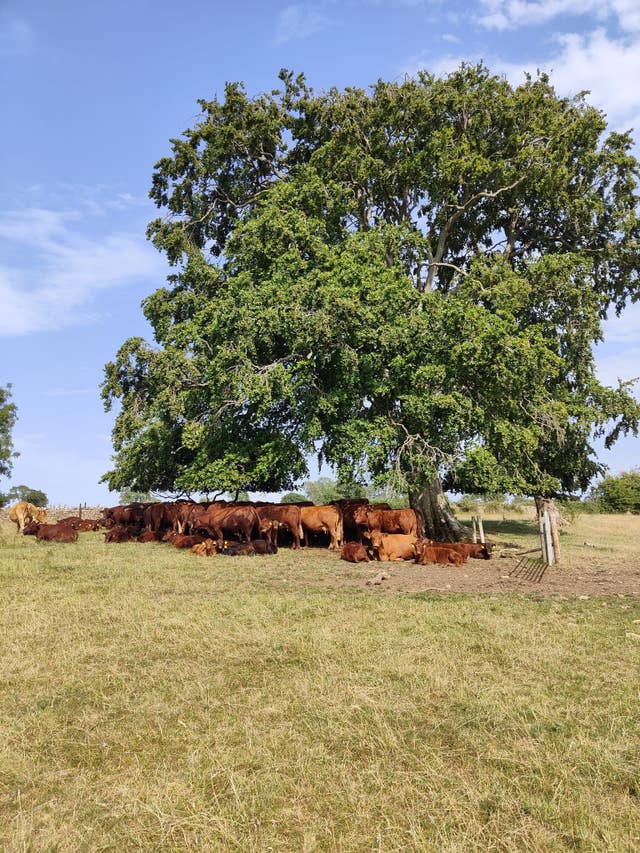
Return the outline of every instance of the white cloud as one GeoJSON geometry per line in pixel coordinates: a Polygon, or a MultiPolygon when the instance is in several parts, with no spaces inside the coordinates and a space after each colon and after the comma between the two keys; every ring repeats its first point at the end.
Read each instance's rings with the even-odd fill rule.
{"type": "Polygon", "coordinates": [[[622,30],[629,33],[640,31],[640,3],[636,0],[482,0],[482,5],[487,12],[477,19],[485,28],[502,30],[528,26],[542,25],[561,16],[580,16],[591,15],[603,22],[610,18],[614,18],[622,30]]]}
{"type": "Polygon", "coordinates": [[[95,321],[103,311],[96,301],[97,294],[141,279],[159,281],[166,274],[164,264],[159,255],[145,240],[143,227],[130,231],[110,229],[105,207],[96,209],[83,204],[75,209],[54,210],[42,207],[28,207],[0,214],[0,244],[5,261],[0,267],[0,336],[20,335],[47,329],[55,329],[95,321]]]}
{"type": "Polygon", "coordinates": [[[523,83],[525,71],[535,76],[538,70],[547,71],[557,92],[565,97],[589,90],[588,101],[606,113],[610,128],[620,130],[635,128],[635,140],[640,142],[640,88],[632,82],[640,78],[640,36],[633,39],[618,39],[609,37],[604,30],[600,29],[585,35],[570,33],[555,37],[554,42],[559,48],[555,55],[526,60],[516,63],[506,61],[495,55],[459,55],[449,54],[437,57],[432,61],[417,57],[410,61],[404,71],[413,75],[422,67],[437,75],[445,75],[456,70],[462,62],[475,63],[483,60],[493,73],[504,75],[514,86],[523,83]]]}
{"type": "Polygon", "coordinates": [[[281,44],[293,40],[306,38],[331,26],[331,20],[316,8],[299,4],[294,4],[286,7],[279,14],[276,29],[276,43],[281,44]]]}

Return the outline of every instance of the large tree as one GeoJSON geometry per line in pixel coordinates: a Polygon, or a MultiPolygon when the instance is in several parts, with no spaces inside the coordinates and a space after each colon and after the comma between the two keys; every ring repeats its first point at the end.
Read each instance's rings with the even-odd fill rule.
{"type": "Polygon", "coordinates": [[[167,283],[142,303],[156,340],[129,339],[107,367],[103,392],[107,407],[122,401],[114,429],[115,465],[104,477],[111,489],[272,490],[290,487],[307,474],[306,457],[313,452],[337,467],[342,482],[389,481],[423,509],[431,534],[452,538],[462,535],[441,488],[547,495],[584,488],[601,468],[593,449],[593,438],[604,435],[607,443],[638,427],[640,408],[626,386],[605,387],[596,378],[592,346],[602,338],[602,320],[638,296],[638,168],[629,134],[606,133],[606,119],[581,96],[560,99],[545,74],[514,87],[482,66],[465,66],[441,80],[427,73],[403,82],[315,94],[302,78],[282,71],[280,89],[251,99],[240,83],[227,84],[223,100],[201,101],[202,116],[155,166],[151,196],[166,215],[150,223],[148,235],[175,268],[167,283]]]}

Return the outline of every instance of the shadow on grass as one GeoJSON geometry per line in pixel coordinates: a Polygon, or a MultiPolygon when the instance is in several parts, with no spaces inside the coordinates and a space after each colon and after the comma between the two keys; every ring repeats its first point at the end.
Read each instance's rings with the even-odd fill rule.
{"type": "MultiPolygon", "coordinates": [[[[505,520],[483,520],[483,525],[485,533],[490,536],[503,536],[507,534],[514,535],[531,535],[537,533],[537,524],[529,520],[521,520],[507,519],[505,520]]],[[[462,521],[470,528],[472,527],[471,519],[462,521]]]]}

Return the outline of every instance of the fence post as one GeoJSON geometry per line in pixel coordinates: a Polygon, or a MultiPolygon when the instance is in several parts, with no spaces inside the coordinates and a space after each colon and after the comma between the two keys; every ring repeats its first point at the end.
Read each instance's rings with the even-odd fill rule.
{"type": "Polygon", "coordinates": [[[558,528],[558,511],[554,503],[550,500],[548,510],[550,522],[550,530],[553,550],[556,563],[560,562],[560,557],[561,553],[560,548],[558,528]]]}
{"type": "Polygon", "coordinates": [[[485,537],[482,518],[481,516],[478,516],[478,523],[479,531],[480,543],[484,545],[485,543],[485,537]]]}
{"type": "Polygon", "coordinates": [[[473,543],[477,543],[477,516],[473,515],[475,516],[472,516],[472,539],[473,543]]]}
{"type": "Polygon", "coordinates": [[[546,544],[547,558],[548,565],[552,565],[555,561],[554,549],[553,546],[551,532],[551,527],[548,507],[545,503],[544,511],[543,522],[545,540],[546,544]]]}

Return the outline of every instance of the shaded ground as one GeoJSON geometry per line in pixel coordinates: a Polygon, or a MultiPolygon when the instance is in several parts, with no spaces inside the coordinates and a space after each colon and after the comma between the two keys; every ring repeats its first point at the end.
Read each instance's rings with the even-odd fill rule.
{"type": "Polygon", "coordinates": [[[640,516],[590,516],[584,515],[567,522],[561,537],[561,562],[557,565],[544,568],[539,561],[540,552],[526,554],[524,563],[520,554],[540,546],[533,518],[485,518],[485,532],[496,545],[492,560],[471,560],[457,568],[434,565],[421,567],[410,562],[396,563],[376,563],[352,565],[338,576],[334,572],[323,581],[332,586],[365,586],[373,590],[397,593],[513,593],[547,597],[640,596],[640,516]],[[388,576],[376,584],[371,583],[381,572],[388,576]]]}
{"type": "Polygon", "coordinates": [[[640,596],[640,556],[625,564],[612,565],[611,557],[594,556],[579,567],[554,566],[546,568],[541,578],[536,570],[514,573],[519,561],[516,557],[495,557],[489,561],[471,560],[461,567],[452,568],[441,566],[418,566],[410,562],[357,564],[341,578],[326,578],[326,583],[337,586],[366,585],[382,572],[388,576],[378,584],[370,584],[372,589],[398,593],[436,592],[443,593],[520,593],[560,597],[616,595],[621,596],[640,596]]]}

